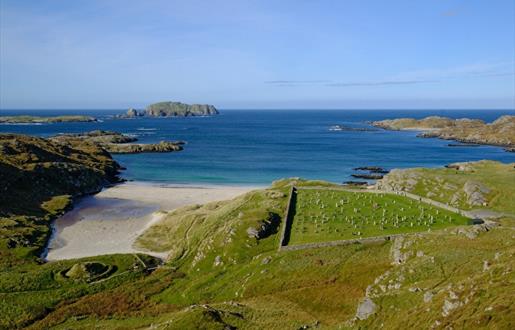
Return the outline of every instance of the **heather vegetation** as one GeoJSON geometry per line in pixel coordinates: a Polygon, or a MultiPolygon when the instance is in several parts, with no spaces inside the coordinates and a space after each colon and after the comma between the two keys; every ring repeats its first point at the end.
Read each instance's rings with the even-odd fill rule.
{"type": "MultiPolygon", "coordinates": [[[[75,196],[94,191],[114,177],[117,167],[108,154],[94,145],[71,146],[34,138],[2,136],[2,173],[14,198],[8,203],[2,198],[0,285],[0,328],[62,329],[121,328],[189,329],[198,328],[212,329],[385,328],[513,328],[515,311],[511,301],[514,288],[515,219],[511,214],[513,166],[489,162],[461,164],[448,169],[420,170],[437,195],[427,196],[452,205],[452,194],[446,194],[448,184],[462,185],[471,180],[488,188],[490,193],[480,192],[484,199],[483,210],[495,209],[499,218],[479,225],[469,225],[465,217],[414,199],[385,192],[349,191],[327,182],[292,179],[277,181],[268,189],[255,190],[231,200],[189,206],[174,210],[140,236],[137,245],[150,251],[170,252],[166,262],[143,254],[110,255],[44,263],[38,257],[48,237],[50,221],[67,208],[75,196]],[[320,241],[388,233],[412,233],[389,240],[288,251],[278,249],[289,192],[294,184],[299,193],[294,217],[292,241],[320,241]],[[304,230],[310,235],[295,237],[304,230]]],[[[376,186],[382,189],[405,190],[401,173],[394,171],[376,186]]],[[[476,193],[472,199],[463,199],[454,206],[464,207],[479,197],[476,193]]],[[[410,192],[421,193],[420,186],[417,180],[410,192]]]]}

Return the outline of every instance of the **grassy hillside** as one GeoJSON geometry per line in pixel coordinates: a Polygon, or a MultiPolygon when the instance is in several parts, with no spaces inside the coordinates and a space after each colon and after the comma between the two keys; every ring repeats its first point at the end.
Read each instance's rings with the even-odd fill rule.
{"type": "MultiPolygon", "coordinates": [[[[11,134],[0,134],[0,316],[0,329],[9,329],[27,326],[51,312],[57,306],[71,304],[80,297],[104,291],[146,276],[150,269],[157,265],[157,259],[143,255],[116,255],[48,263],[43,263],[39,257],[50,235],[50,222],[70,207],[74,197],[98,191],[106,184],[116,181],[119,166],[106,151],[94,144],[86,142],[63,144],[40,138],[11,134]]],[[[109,309],[124,308],[123,301],[111,300],[109,309]]]]}
{"type": "MultiPolygon", "coordinates": [[[[279,235],[270,218],[271,213],[279,214],[285,207],[289,181],[281,181],[267,190],[251,192],[233,200],[183,208],[170,213],[165,221],[151,228],[138,240],[141,246],[158,251],[171,250],[171,257],[167,265],[170,269],[160,269],[138,284],[140,294],[152,293],[146,300],[156,304],[153,308],[163,310],[158,316],[143,311],[105,317],[89,316],[77,318],[78,312],[71,308],[58,310],[36,325],[55,325],[59,328],[87,328],[93,325],[111,328],[152,326],[159,329],[224,329],[232,327],[248,329],[297,329],[301,327],[335,328],[446,328],[512,328],[515,322],[513,306],[510,301],[515,286],[513,273],[515,245],[513,238],[513,218],[500,220],[500,225],[458,226],[379,243],[332,247],[294,251],[277,251],[279,235]],[[154,289],[167,275],[174,278],[159,290],[154,289]],[[254,228],[268,227],[256,237],[254,228]],[[66,316],[55,320],[56,312],[66,316]]],[[[297,186],[321,184],[296,181],[297,186]]]]}
{"type": "MultiPolygon", "coordinates": [[[[145,269],[157,265],[157,260],[145,255],[134,256],[130,255],[112,255],[48,263],[42,265],[27,263],[21,266],[3,269],[0,273],[0,328],[13,328],[27,325],[44,316],[56,306],[63,306],[71,303],[79,297],[115,288],[121,284],[137,280],[145,276],[145,269]]],[[[111,309],[117,308],[113,299],[111,309]]],[[[98,307],[90,306],[90,312],[98,307]]]]}
{"type": "Polygon", "coordinates": [[[481,161],[477,162],[451,164],[448,168],[432,169],[421,168],[401,170],[394,170],[376,185],[381,189],[396,191],[407,191],[458,207],[465,210],[478,209],[492,210],[515,215],[515,168],[515,163],[508,164],[492,161],[481,161]]]}
{"type": "MultiPolygon", "coordinates": [[[[155,251],[171,251],[169,260],[159,267],[156,259],[142,255],[113,255],[39,264],[24,256],[33,245],[4,247],[0,251],[9,251],[10,263],[3,256],[0,272],[0,328],[59,329],[122,329],[143,328],[166,329],[284,329],[315,328],[324,329],[391,328],[478,328],[511,329],[515,327],[515,312],[512,299],[515,288],[514,264],[515,242],[515,217],[506,215],[495,222],[475,226],[461,225],[434,229],[387,241],[289,251],[278,250],[281,229],[290,186],[314,187],[329,198],[335,186],[324,182],[294,179],[275,182],[269,189],[253,191],[232,200],[185,207],[168,213],[164,220],[147,230],[136,242],[140,247],[155,251]]],[[[440,170],[423,170],[425,182],[442,202],[451,204],[448,184],[464,184],[472,178],[491,189],[490,193],[481,192],[487,199],[485,208],[493,207],[500,212],[510,212],[512,166],[488,162],[462,165],[456,169],[449,169],[445,179],[440,179],[440,170]]],[[[62,194],[57,185],[51,199],[30,199],[45,216],[68,205],[69,194],[62,194]]],[[[47,225],[36,213],[31,223],[18,222],[17,217],[28,216],[14,213],[22,208],[6,208],[3,230],[29,230],[34,224],[47,225]]],[[[393,200],[360,201],[352,201],[359,213],[369,214],[374,203],[387,203],[392,219],[421,205],[403,204],[404,211],[392,206],[393,200]]],[[[23,167],[33,159],[40,160],[48,154],[33,150],[23,162],[23,167]]],[[[428,207],[434,218],[447,215],[428,207]]],[[[349,201],[358,195],[344,196],[349,201]]],[[[72,156],[66,162],[75,163],[72,156]]]]}

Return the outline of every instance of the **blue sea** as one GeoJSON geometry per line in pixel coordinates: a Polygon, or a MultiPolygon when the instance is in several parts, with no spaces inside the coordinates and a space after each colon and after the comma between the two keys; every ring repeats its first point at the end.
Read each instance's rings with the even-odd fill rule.
{"type": "Polygon", "coordinates": [[[97,117],[102,122],[88,123],[65,123],[34,125],[0,125],[0,132],[11,132],[43,136],[49,136],[61,133],[75,133],[100,129],[117,131],[137,136],[142,143],[150,143],[162,140],[182,140],[187,142],[183,152],[117,155],[113,157],[128,169],[123,172],[123,177],[130,180],[166,183],[247,185],[266,185],[279,178],[296,177],[327,180],[338,183],[351,179],[354,166],[380,166],[386,169],[416,167],[441,167],[448,163],[489,159],[505,162],[515,162],[515,153],[509,153],[498,147],[483,146],[477,147],[449,147],[450,140],[416,138],[417,132],[371,131],[329,131],[332,125],[344,125],[354,127],[369,127],[366,122],[390,118],[411,117],[420,118],[432,115],[448,116],[454,118],[478,118],[489,122],[505,114],[515,115],[514,110],[465,110],[455,111],[433,110],[402,111],[382,110],[222,110],[220,115],[209,117],[169,118],[113,119],[112,115],[124,113],[126,110],[0,110],[0,115],[18,115],[23,114],[47,116],[70,114],[83,114],[97,117]]]}

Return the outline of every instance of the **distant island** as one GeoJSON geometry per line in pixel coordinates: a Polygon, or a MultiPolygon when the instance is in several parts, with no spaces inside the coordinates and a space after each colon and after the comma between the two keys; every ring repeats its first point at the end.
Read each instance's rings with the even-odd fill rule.
{"type": "Polygon", "coordinates": [[[506,115],[500,117],[491,123],[486,123],[482,120],[465,118],[461,119],[453,119],[445,117],[433,116],[428,117],[419,120],[411,118],[392,119],[372,122],[373,126],[389,130],[415,130],[424,131],[418,136],[429,138],[435,137],[447,140],[454,140],[468,144],[479,144],[499,146],[505,147],[507,151],[515,151],[515,116],[506,115]]]}
{"type": "Polygon", "coordinates": [[[141,111],[131,108],[124,114],[116,117],[121,118],[134,118],[146,116],[149,117],[178,117],[201,116],[209,116],[219,114],[218,110],[213,105],[205,104],[187,104],[179,102],[168,101],[164,102],[160,102],[152,104],[146,107],[146,109],[141,111]]]}
{"type": "Polygon", "coordinates": [[[43,123],[49,123],[72,122],[94,122],[98,120],[94,117],[81,115],[73,115],[55,116],[49,117],[35,116],[21,115],[19,116],[0,116],[0,123],[8,124],[43,123]]]}
{"type": "Polygon", "coordinates": [[[375,131],[378,129],[375,129],[367,127],[354,127],[343,125],[334,125],[329,128],[330,131],[354,131],[358,132],[363,131],[363,132],[370,131],[375,131]]]}
{"type": "Polygon", "coordinates": [[[97,130],[89,132],[74,134],[63,134],[49,138],[49,140],[63,144],[74,145],[79,145],[83,142],[95,144],[101,147],[108,152],[112,154],[141,153],[156,152],[170,152],[183,150],[184,141],[160,141],[159,143],[149,144],[133,143],[139,140],[135,137],[117,132],[97,130]]]}

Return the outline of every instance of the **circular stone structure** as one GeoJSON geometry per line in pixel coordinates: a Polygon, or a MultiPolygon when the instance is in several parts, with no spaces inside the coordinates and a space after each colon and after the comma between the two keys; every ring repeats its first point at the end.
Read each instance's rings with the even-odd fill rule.
{"type": "Polygon", "coordinates": [[[61,275],[65,278],[81,281],[89,282],[99,278],[108,273],[111,267],[102,263],[98,262],[82,262],[80,263],[75,263],[72,267],[61,272],[61,275]]]}

